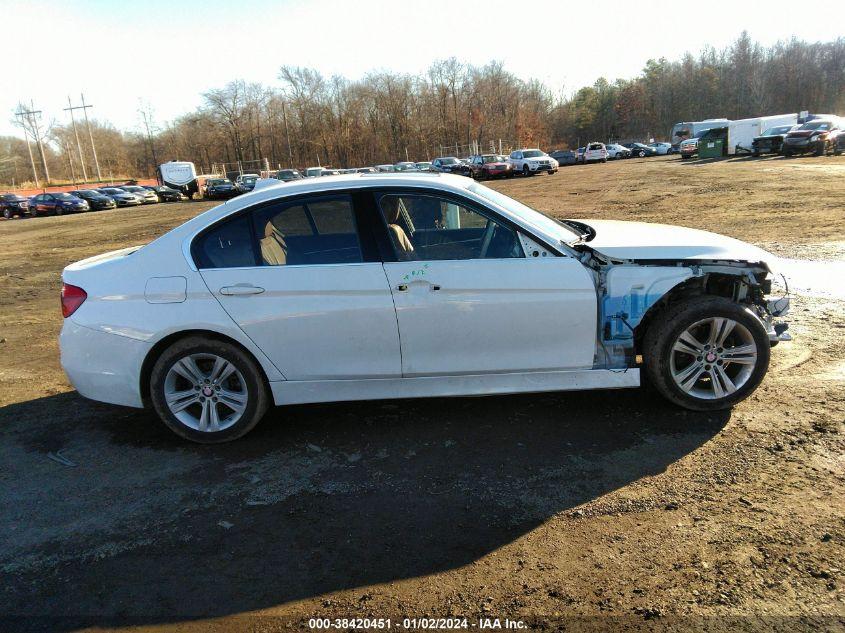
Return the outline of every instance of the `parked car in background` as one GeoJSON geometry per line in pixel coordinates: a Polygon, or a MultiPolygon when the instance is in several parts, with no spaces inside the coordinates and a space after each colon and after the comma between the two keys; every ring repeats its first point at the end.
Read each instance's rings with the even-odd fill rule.
{"type": "Polygon", "coordinates": [[[437,157],[432,162],[432,167],[433,171],[441,173],[453,173],[459,175],[468,175],[469,171],[469,167],[455,157],[437,157]]]}
{"type": "Polygon", "coordinates": [[[586,149],[586,147],[579,147],[576,151],[576,162],[584,164],[584,156],[586,149]]]}
{"type": "Polygon", "coordinates": [[[329,168],[323,168],[322,172],[321,173],[321,177],[340,175],[341,171],[341,170],[329,168]]]}
{"type": "Polygon", "coordinates": [[[574,165],[577,160],[576,152],[571,150],[557,150],[550,153],[550,157],[556,160],[559,166],[574,165]]]}
{"type": "Polygon", "coordinates": [[[834,147],[834,154],[838,156],[843,154],[845,151],[845,132],[838,134],[836,139],[836,143],[834,147]]]}
{"type": "Polygon", "coordinates": [[[790,156],[794,154],[813,153],[817,156],[826,155],[833,152],[838,137],[842,131],[842,125],[839,119],[829,118],[831,119],[814,119],[803,124],[799,128],[788,133],[784,139],[782,152],[784,156],[790,156]]]}
{"type": "Polygon", "coordinates": [[[522,149],[513,151],[507,160],[511,165],[514,171],[520,173],[525,176],[530,176],[538,173],[545,172],[550,175],[557,172],[559,165],[557,161],[541,150],[534,148],[529,149],[522,149]]]}
{"type": "Polygon", "coordinates": [[[116,187],[134,195],[140,198],[143,204],[154,204],[159,202],[159,199],[155,192],[149,190],[143,187],[135,185],[123,185],[116,187]]]}
{"type": "Polygon", "coordinates": [[[373,167],[362,167],[355,169],[356,173],[377,173],[377,170],[373,167]]]}
{"type": "Polygon", "coordinates": [[[16,216],[22,217],[29,212],[29,200],[22,196],[12,193],[0,194],[0,208],[4,218],[9,219],[16,216]]]}
{"type": "MultiPolygon", "coordinates": [[[[643,372],[654,389],[674,405],[696,411],[726,410],[750,396],[765,378],[773,347],[789,325],[775,320],[788,312],[789,298],[771,294],[773,256],[758,247],[713,233],[676,226],[605,220],[557,221],[471,179],[410,173],[394,177],[356,176],[274,185],[193,218],[145,246],[111,252],[68,265],[62,273],[61,365],[81,397],[132,407],[150,406],[173,432],[194,442],[215,443],[236,439],[253,429],[270,406],[346,400],[455,396],[639,387],[643,372]]],[[[612,392],[602,392],[602,400],[617,398],[612,392]]]]}
{"type": "Polygon", "coordinates": [[[134,206],[141,205],[142,201],[140,197],[117,187],[101,187],[96,190],[110,197],[114,200],[118,207],[134,206]]]}
{"type": "Polygon", "coordinates": [[[402,161],[394,164],[394,171],[399,172],[418,171],[417,167],[415,162],[407,161],[402,161]]]}
{"type": "Polygon", "coordinates": [[[612,143],[605,146],[608,153],[608,158],[613,159],[621,159],[630,157],[631,153],[629,149],[620,144],[616,143],[612,143]]]}
{"type": "Polygon", "coordinates": [[[296,169],[282,169],[277,171],[276,176],[278,180],[286,182],[291,181],[298,180],[303,178],[302,174],[296,169]]]}
{"type": "Polygon", "coordinates": [[[392,173],[396,171],[394,164],[381,164],[375,166],[376,172],[383,173],[392,173]]]}
{"type": "Polygon", "coordinates": [[[255,188],[256,183],[260,177],[258,174],[240,174],[235,181],[235,186],[243,193],[251,191],[255,188]]]}
{"type": "Polygon", "coordinates": [[[698,150],[698,138],[691,138],[680,142],[678,152],[682,159],[689,159],[696,155],[698,150]]]}
{"type": "Polygon", "coordinates": [[[429,172],[433,171],[432,166],[432,162],[428,161],[424,161],[420,162],[417,162],[416,165],[417,170],[423,172],[429,172]]]}
{"type": "Polygon", "coordinates": [[[319,166],[317,167],[308,167],[303,174],[305,178],[318,177],[322,175],[323,168],[319,166]]]}
{"type": "Polygon", "coordinates": [[[90,210],[89,204],[85,201],[67,192],[59,193],[45,193],[39,194],[33,197],[30,202],[30,214],[34,216],[39,215],[61,215],[65,213],[82,212],[90,210]]]}
{"type": "Polygon", "coordinates": [[[783,125],[769,128],[762,135],[755,137],[752,141],[752,155],[756,157],[767,153],[779,154],[782,149],[784,139],[789,132],[799,128],[799,125],[783,125]]]}
{"type": "Polygon", "coordinates": [[[212,178],[206,181],[205,190],[205,197],[211,199],[228,199],[237,196],[239,192],[235,185],[227,178],[212,178]]]}
{"type": "Polygon", "coordinates": [[[503,155],[491,154],[486,154],[484,155],[477,155],[470,157],[470,175],[474,178],[481,180],[512,177],[514,173],[512,166],[503,155]]]}
{"type": "Polygon", "coordinates": [[[116,202],[111,197],[96,190],[87,189],[69,192],[73,195],[87,202],[91,210],[105,210],[117,208],[116,202]]]}
{"type": "Polygon", "coordinates": [[[607,162],[608,157],[608,153],[603,143],[596,142],[594,143],[589,143],[586,147],[584,155],[584,163],[597,162],[607,162]]]}
{"type": "Polygon", "coordinates": [[[157,185],[153,186],[145,186],[143,187],[156,194],[160,202],[174,202],[181,201],[184,195],[181,191],[162,185],[157,185]]]}
{"type": "Polygon", "coordinates": [[[665,155],[674,153],[673,147],[671,143],[663,142],[654,142],[647,145],[652,148],[656,151],[657,155],[665,155]]]}
{"type": "Polygon", "coordinates": [[[628,143],[623,145],[631,151],[631,157],[649,157],[657,155],[657,150],[642,143],[634,142],[636,143],[628,143]]]}

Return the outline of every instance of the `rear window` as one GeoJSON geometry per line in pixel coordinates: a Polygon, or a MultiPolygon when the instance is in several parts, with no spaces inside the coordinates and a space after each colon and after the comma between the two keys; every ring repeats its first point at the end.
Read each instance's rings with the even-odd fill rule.
{"type": "Polygon", "coordinates": [[[599,144],[593,144],[589,146],[590,151],[591,150],[599,150],[604,149],[603,145],[599,144]]]}
{"type": "Polygon", "coordinates": [[[227,268],[256,266],[256,261],[250,216],[246,214],[217,225],[194,242],[192,252],[198,268],[227,268]]]}
{"type": "Polygon", "coordinates": [[[254,227],[259,243],[259,257],[261,265],[307,265],[357,263],[364,261],[358,237],[351,197],[345,195],[328,198],[318,198],[270,206],[254,213],[254,227]]]}

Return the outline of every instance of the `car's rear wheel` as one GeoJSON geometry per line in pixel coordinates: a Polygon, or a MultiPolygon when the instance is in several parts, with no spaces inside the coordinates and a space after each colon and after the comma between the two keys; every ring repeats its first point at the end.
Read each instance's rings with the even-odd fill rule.
{"type": "Polygon", "coordinates": [[[266,411],[269,401],[261,370],[250,356],[235,345],[222,341],[197,337],[189,337],[176,342],[158,358],[151,373],[150,394],[155,410],[166,425],[177,434],[191,441],[202,443],[217,443],[230,441],[242,436],[254,428],[266,411]]]}
{"type": "Polygon", "coordinates": [[[741,401],[753,392],[762,380],[767,370],[770,356],[770,342],[762,322],[750,309],[725,298],[710,296],[689,301],[671,308],[655,322],[645,335],[643,354],[647,376],[660,393],[674,403],[691,410],[714,410],[728,408],[741,401]]]}
{"type": "Polygon", "coordinates": [[[10,209],[6,208],[3,212],[3,215],[5,219],[11,219],[12,217],[12,213],[10,209]]]}

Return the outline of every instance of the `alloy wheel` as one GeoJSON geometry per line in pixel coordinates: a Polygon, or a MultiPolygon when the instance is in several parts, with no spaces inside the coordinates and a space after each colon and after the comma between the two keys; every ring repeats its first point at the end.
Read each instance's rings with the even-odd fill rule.
{"type": "Polygon", "coordinates": [[[239,421],[247,407],[249,396],[244,377],[234,364],[218,355],[207,353],[197,353],[185,356],[175,362],[168,371],[164,383],[164,393],[166,404],[173,415],[184,425],[194,430],[202,432],[217,432],[227,429],[239,421]]]}
{"type": "Polygon", "coordinates": [[[744,325],[730,318],[712,317],[695,322],[680,333],[671,350],[670,367],[671,375],[677,386],[693,397],[710,400],[731,396],[748,381],[754,372],[757,362],[757,346],[751,333],[744,325]]]}

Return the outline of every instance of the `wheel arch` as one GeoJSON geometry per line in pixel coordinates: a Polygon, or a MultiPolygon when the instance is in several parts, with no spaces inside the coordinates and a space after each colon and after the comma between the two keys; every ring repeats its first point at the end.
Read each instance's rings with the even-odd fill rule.
{"type": "Polygon", "coordinates": [[[679,303],[695,297],[710,295],[734,300],[733,291],[734,285],[741,280],[739,276],[722,273],[709,273],[699,277],[692,277],[678,284],[670,289],[646,311],[634,329],[635,350],[640,353],[646,333],[652,324],[660,321],[661,317],[665,312],[679,303]]]}
{"type": "Polygon", "coordinates": [[[140,373],[139,391],[144,405],[148,406],[150,402],[150,383],[153,367],[164,351],[179,340],[193,336],[198,336],[228,343],[238,348],[252,359],[258,367],[261,373],[261,377],[264,383],[268,393],[270,393],[270,382],[265,368],[260,360],[245,346],[234,338],[213,330],[197,329],[181,330],[170,334],[157,341],[149,351],[143,361],[140,373]]]}

